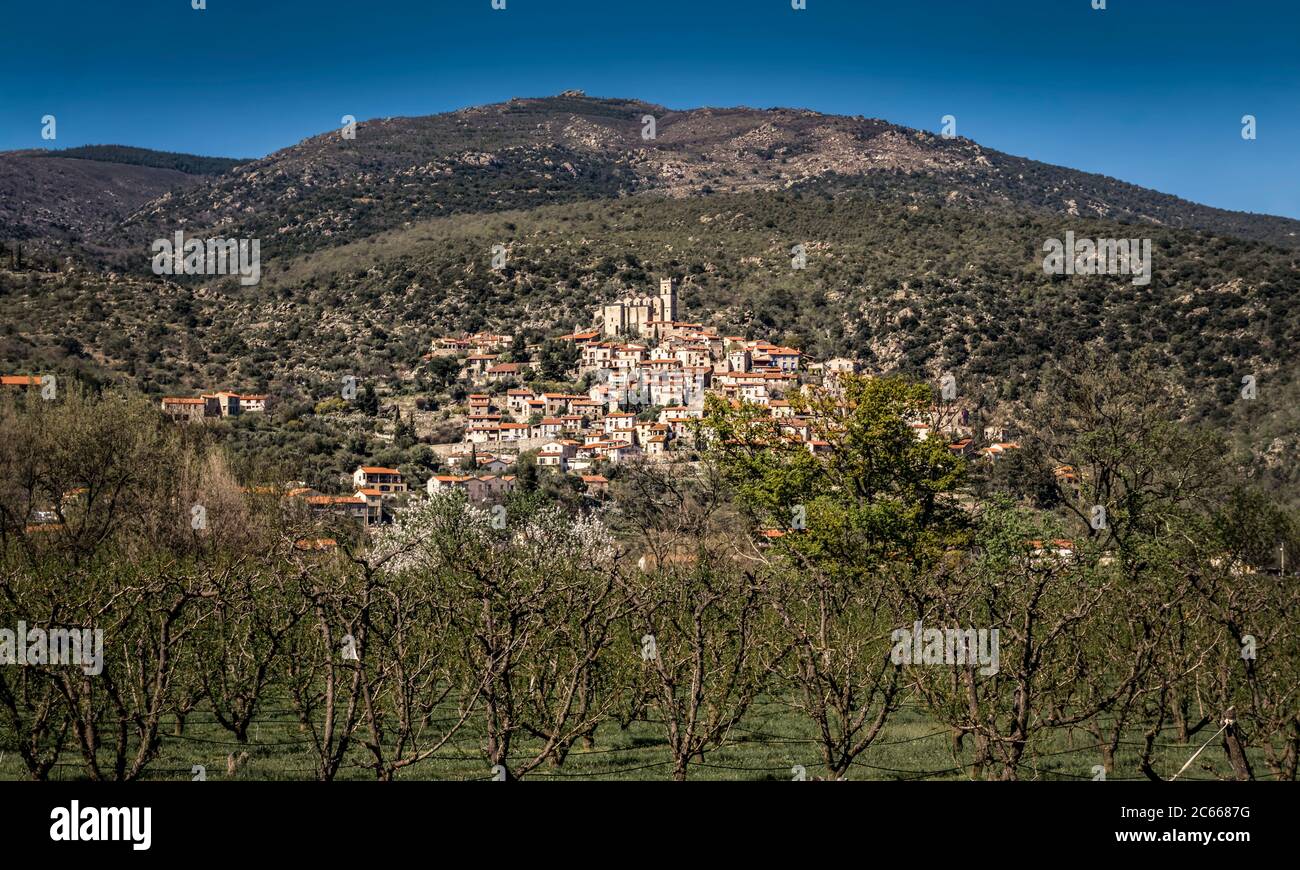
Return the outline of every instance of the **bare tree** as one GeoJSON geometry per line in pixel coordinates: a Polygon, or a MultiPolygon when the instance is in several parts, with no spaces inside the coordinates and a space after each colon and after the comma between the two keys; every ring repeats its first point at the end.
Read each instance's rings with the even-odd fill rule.
{"type": "Polygon", "coordinates": [[[768,684],[772,667],[782,654],[772,646],[772,621],[758,567],[740,558],[746,543],[742,528],[722,516],[725,505],[721,481],[707,465],[697,469],[680,466],[661,468],[643,465],[625,474],[622,523],[641,554],[635,567],[628,565],[621,576],[630,611],[631,648],[624,655],[639,655],[643,663],[641,677],[632,690],[645,693],[648,709],[663,721],[675,781],[685,781],[690,764],[711,748],[722,744],[768,684]]]}

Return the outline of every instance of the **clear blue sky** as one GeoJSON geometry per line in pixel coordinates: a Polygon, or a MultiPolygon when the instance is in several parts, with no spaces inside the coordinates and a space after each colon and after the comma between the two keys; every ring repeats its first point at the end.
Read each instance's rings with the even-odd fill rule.
{"type": "Polygon", "coordinates": [[[0,149],[42,147],[40,117],[55,114],[60,148],[105,142],[225,156],[259,156],[339,124],[339,119],[435,113],[469,105],[580,88],[592,95],[634,97],[680,109],[703,105],[790,106],[880,118],[937,131],[943,114],[956,115],[959,133],[1002,151],[1108,175],[1220,207],[1300,217],[1300,4],[1293,0],[1107,0],[1107,10],[1094,11],[1089,0],[810,0],[805,11],[792,11],[790,0],[508,0],[506,11],[494,11],[487,0],[208,0],[206,11],[194,11],[189,0],[13,0],[0,20],[0,149]],[[1243,141],[1240,118],[1249,113],[1258,117],[1258,140],[1243,141]]]}

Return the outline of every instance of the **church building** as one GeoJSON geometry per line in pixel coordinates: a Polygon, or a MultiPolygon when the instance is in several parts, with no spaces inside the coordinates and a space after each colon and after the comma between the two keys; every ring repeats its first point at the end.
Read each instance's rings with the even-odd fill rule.
{"type": "Polygon", "coordinates": [[[675,278],[665,278],[660,281],[659,296],[629,297],[602,307],[602,328],[604,336],[652,336],[655,332],[654,323],[670,324],[677,320],[677,287],[675,278]]]}

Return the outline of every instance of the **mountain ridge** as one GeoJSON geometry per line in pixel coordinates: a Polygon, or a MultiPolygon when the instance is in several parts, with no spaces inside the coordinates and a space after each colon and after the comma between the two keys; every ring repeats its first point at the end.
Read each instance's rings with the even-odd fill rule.
{"type": "Polygon", "coordinates": [[[933,178],[939,195],[964,198],[977,205],[998,202],[1066,215],[1074,214],[1214,232],[1300,249],[1300,220],[1217,209],[1106,176],[1057,166],[1000,152],[963,137],[950,138],[862,116],[829,115],[804,109],[703,108],[674,110],[636,100],[572,95],[516,99],[432,115],[382,118],[357,123],[356,139],[348,140],[337,130],[317,134],[177,194],[142,206],[124,225],[136,239],[180,222],[235,228],[241,234],[276,239],[281,256],[330,246],[423,219],[460,213],[501,211],[587,198],[613,198],[652,191],[672,196],[695,196],[835,183],[838,178],[933,178]],[[641,138],[646,114],[655,116],[654,139],[641,138]]]}

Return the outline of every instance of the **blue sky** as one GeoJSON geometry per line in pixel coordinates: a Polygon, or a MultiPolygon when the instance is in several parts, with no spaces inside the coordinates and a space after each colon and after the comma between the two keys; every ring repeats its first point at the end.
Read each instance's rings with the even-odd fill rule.
{"type": "Polygon", "coordinates": [[[259,156],[339,124],[339,118],[429,114],[469,105],[580,88],[593,95],[635,97],[679,109],[702,105],[792,106],[873,117],[937,131],[945,113],[957,116],[957,132],[995,149],[1112,176],[1215,206],[1300,217],[1300,2],[1277,0],[1109,0],[1101,12],[1087,0],[809,0],[805,11],[792,11],[790,0],[508,0],[505,11],[493,11],[490,0],[207,0],[207,10],[194,11],[189,0],[46,0],[8,4],[0,28],[0,150],[39,147],[42,115],[58,117],[58,146],[115,143],[215,155],[259,156]],[[1241,116],[1258,118],[1258,139],[1241,139],[1241,116]]]}

